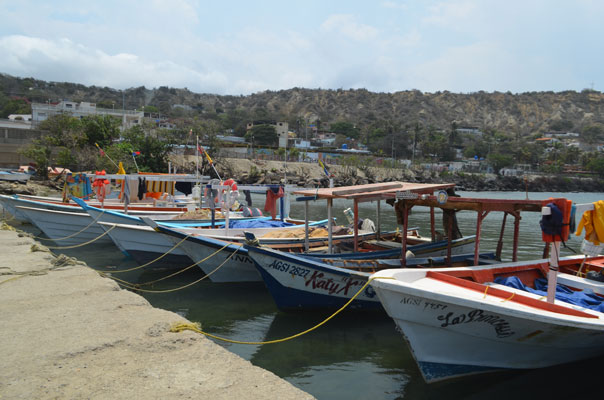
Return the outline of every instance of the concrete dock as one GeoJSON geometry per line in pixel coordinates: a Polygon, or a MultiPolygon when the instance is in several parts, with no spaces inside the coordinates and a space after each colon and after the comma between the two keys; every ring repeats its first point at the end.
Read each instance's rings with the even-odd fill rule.
{"type": "Polygon", "coordinates": [[[216,399],[310,399],[314,398],[270,372],[255,366],[201,335],[188,331],[173,333],[169,331],[171,323],[188,321],[176,313],[154,308],[142,296],[120,288],[113,280],[104,278],[81,262],[63,256],[55,257],[40,244],[31,238],[10,230],[0,230],[0,399],[171,399],[175,398],[216,399]]]}

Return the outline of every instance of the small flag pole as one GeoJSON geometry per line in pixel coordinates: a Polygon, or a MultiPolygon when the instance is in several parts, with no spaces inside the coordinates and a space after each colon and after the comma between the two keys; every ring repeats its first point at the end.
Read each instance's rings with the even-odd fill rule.
{"type": "Polygon", "coordinates": [[[211,158],[205,149],[198,144],[197,147],[199,152],[205,155],[206,158],[212,168],[216,174],[219,180],[222,180],[216,168],[215,167],[211,158]]]}
{"type": "Polygon", "coordinates": [[[199,180],[199,143],[198,136],[196,136],[196,151],[195,149],[196,157],[196,178],[198,182],[199,180]]]}
{"type": "Polygon", "coordinates": [[[115,161],[110,158],[100,147],[96,142],[95,145],[99,150],[101,155],[101,157],[106,156],[119,170],[119,166],[115,163],[115,161]]]}
{"type": "Polygon", "coordinates": [[[137,169],[137,173],[140,173],[135,157],[135,153],[133,151],[132,156],[133,160],[136,168],[137,169]]]}

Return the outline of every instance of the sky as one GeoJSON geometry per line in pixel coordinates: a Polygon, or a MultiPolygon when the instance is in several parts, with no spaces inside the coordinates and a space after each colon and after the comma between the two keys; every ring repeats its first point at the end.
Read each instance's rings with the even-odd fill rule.
{"type": "Polygon", "coordinates": [[[393,92],[409,90],[428,92],[448,91],[458,93],[484,92],[581,91],[585,88],[604,91],[604,0],[461,0],[442,1],[422,0],[247,0],[243,1],[159,0],[134,1],[124,0],[80,1],[64,0],[0,0],[0,73],[49,81],[76,83],[121,89],[143,86],[150,88],[165,86],[188,89],[193,92],[226,95],[240,95],[300,87],[314,89],[366,89],[373,92],[393,92]]]}

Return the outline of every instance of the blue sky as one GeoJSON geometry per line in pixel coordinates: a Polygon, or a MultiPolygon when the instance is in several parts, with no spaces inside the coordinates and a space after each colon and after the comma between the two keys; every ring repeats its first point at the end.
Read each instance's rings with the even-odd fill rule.
{"type": "Polygon", "coordinates": [[[581,90],[587,88],[604,90],[604,0],[453,0],[449,1],[411,0],[358,1],[318,0],[197,1],[193,0],[101,1],[56,1],[0,0],[0,72],[51,81],[64,81],[122,89],[139,86],[187,88],[193,92],[237,95],[296,87],[334,89],[364,88],[376,92],[392,92],[416,89],[426,92],[449,91],[457,93],[507,91],[513,92],[581,90]]]}

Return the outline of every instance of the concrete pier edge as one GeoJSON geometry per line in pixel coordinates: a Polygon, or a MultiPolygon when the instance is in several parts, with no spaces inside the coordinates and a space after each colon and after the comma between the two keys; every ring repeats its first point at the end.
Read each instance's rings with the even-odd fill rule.
{"type": "Polygon", "coordinates": [[[188,331],[177,333],[168,332],[173,322],[189,322],[176,313],[152,307],[143,297],[119,287],[113,280],[103,277],[80,261],[64,257],[55,257],[36,241],[15,231],[0,229],[0,247],[2,255],[0,265],[0,370],[0,399],[17,398],[56,399],[82,398],[99,399],[167,398],[248,399],[309,399],[313,397],[272,373],[256,366],[202,336],[188,331]]]}

